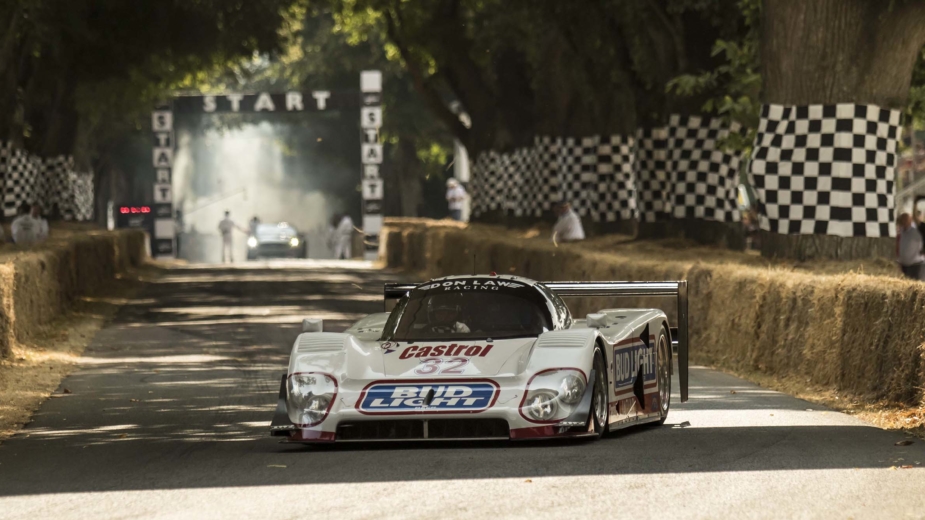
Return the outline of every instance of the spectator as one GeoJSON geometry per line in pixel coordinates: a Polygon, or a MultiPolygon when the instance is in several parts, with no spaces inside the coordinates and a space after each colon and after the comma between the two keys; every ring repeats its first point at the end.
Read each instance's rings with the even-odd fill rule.
{"type": "MultiPolygon", "coordinates": [[[[923,226],[922,216],[921,211],[915,210],[913,214],[913,223],[916,228],[922,237],[923,241],[923,244],[925,244],[925,226],[923,226]]],[[[925,250],[922,251],[925,253],[925,250]]],[[[925,247],[922,248],[925,249],[925,247]]],[[[925,275],[925,273],[922,274],[925,275]]]]}
{"type": "Polygon", "coordinates": [[[335,259],[348,259],[352,258],[352,241],[354,229],[354,224],[350,216],[345,213],[340,215],[335,215],[332,222],[336,223],[331,232],[331,236],[329,244],[333,250],[335,259]]]}
{"type": "Polygon", "coordinates": [[[225,210],[224,219],[220,221],[218,228],[222,235],[222,263],[226,263],[226,257],[228,262],[233,263],[233,245],[232,238],[233,230],[236,229],[243,231],[245,231],[230,218],[230,211],[225,210]]]}
{"type": "Polygon", "coordinates": [[[462,211],[467,194],[465,190],[455,178],[451,178],[447,180],[447,189],[446,198],[448,203],[449,215],[452,220],[457,221],[462,221],[462,211]]]}
{"type": "Polygon", "coordinates": [[[254,216],[249,223],[249,235],[252,236],[256,236],[257,228],[257,227],[260,223],[259,217],[255,216],[254,216]]]}
{"type": "Polygon", "coordinates": [[[922,236],[916,227],[910,214],[904,213],[899,216],[897,223],[897,233],[899,241],[898,262],[903,273],[908,278],[918,280],[922,280],[922,267],[925,262],[925,256],[922,254],[923,242],[922,236]]]}
{"type": "Polygon", "coordinates": [[[33,205],[23,204],[23,214],[22,214],[14,220],[11,226],[11,232],[13,240],[16,244],[23,245],[30,245],[42,242],[48,237],[48,226],[46,221],[40,217],[41,207],[38,203],[33,205]]]}
{"type": "Polygon", "coordinates": [[[555,206],[555,211],[558,219],[553,228],[552,239],[555,242],[564,242],[584,240],[585,236],[580,218],[577,213],[573,210],[568,202],[561,202],[555,206]]]}
{"type": "Polygon", "coordinates": [[[44,217],[42,213],[43,208],[39,203],[35,203],[32,205],[31,212],[32,216],[40,222],[40,236],[42,241],[46,240],[49,235],[49,226],[48,222],[44,217]]]}

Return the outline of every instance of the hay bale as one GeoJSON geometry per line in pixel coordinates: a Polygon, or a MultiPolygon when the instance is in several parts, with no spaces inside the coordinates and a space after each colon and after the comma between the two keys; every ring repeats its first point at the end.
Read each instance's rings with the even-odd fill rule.
{"type": "Polygon", "coordinates": [[[94,292],[130,266],[139,265],[145,257],[145,236],[143,232],[129,230],[112,232],[92,231],[71,232],[55,230],[52,240],[38,247],[14,252],[0,257],[0,356],[8,356],[14,342],[27,342],[65,311],[78,296],[94,292]]]}

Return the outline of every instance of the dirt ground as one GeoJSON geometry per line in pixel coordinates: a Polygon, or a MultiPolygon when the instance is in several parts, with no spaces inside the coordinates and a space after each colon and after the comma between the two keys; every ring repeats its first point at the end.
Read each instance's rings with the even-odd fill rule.
{"type": "Polygon", "coordinates": [[[125,273],[98,294],[82,297],[76,301],[68,313],[48,326],[30,343],[13,345],[13,357],[0,361],[0,441],[9,437],[30,420],[34,411],[48,398],[68,398],[69,389],[59,387],[60,383],[71,371],[82,352],[105,323],[112,318],[121,306],[138,292],[146,280],[155,278],[162,270],[158,264],[150,263],[125,273]]]}

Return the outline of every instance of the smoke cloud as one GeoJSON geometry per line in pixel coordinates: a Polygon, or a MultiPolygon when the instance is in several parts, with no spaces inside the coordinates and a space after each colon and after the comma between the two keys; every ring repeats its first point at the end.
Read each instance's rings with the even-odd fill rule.
{"type": "MultiPolygon", "coordinates": [[[[327,230],[333,213],[347,212],[359,223],[359,139],[354,130],[333,119],[308,125],[295,125],[271,121],[223,129],[193,124],[178,124],[178,145],[173,174],[174,204],[184,214],[180,256],[192,262],[221,262],[221,238],[217,227],[227,209],[237,225],[246,230],[250,219],[255,215],[264,223],[288,222],[307,236],[310,258],[329,258],[333,256],[326,243],[327,230]]],[[[236,232],[234,236],[234,260],[239,263],[246,259],[246,232],[236,232]]]]}

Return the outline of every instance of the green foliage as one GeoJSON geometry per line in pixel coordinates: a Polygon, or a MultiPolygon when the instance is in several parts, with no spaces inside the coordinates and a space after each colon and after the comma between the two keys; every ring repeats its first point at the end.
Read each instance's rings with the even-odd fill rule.
{"type": "Polygon", "coordinates": [[[917,125],[921,125],[925,120],[925,48],[920,53],[917,61],[913,70],[911,85],[907,107],[905,111],[907,117],[916,122],[917,125]]]}
{"type": "Polygon", "coordinates": [[[75,140],[76,121],[80,120],[82,146],[105,147],[104,141],[142,123],[157,99],[208,70],[226,66],[258,51],[273,52],[278,48],[279,36],[277,29],[291,0],[135,0],[128,2],[121,0],[7,0],[0,9],[0,27],[16,28],[0,36],[0,96],[16,100],[17,106],[0,114],[0,138],[26,136],[26,144],[37,151],[50,150],[70,151],[75,140]]]}
{"type": "Polygon", "coordinates": [[[711,56],[720,58],[719,64],[710,70],[694,74],[684,74],[670,80],[666,86],[667,91],[678,96],[696,96],[707,94],[708,98],[702,105],[703,112],[716,114],[743,126],[748,132],[741,134],[731,134],[724,144],[730,148],[750,153],[758,123],[761,106],[761,77],[758,71],[759,63],[759,42],[758,25],[760,17],[760,0],[738,0],[738,6],[746,31],[736,40],[719,39],[713,45],[711,56]]]}

